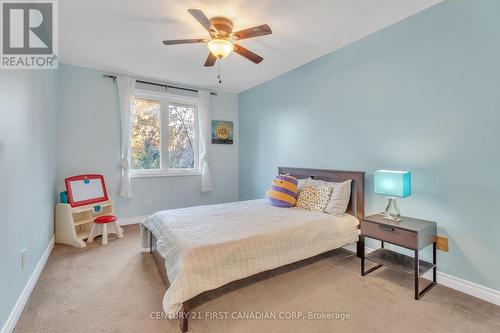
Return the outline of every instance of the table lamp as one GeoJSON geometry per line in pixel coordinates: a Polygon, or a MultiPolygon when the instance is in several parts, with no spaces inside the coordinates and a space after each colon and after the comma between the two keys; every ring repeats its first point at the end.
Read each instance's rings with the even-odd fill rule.
{"type": "Polygon", "coordinates": [[[397,204],[396,197],[403,198],[411,196],[411,172],[406,171],[377,170],[374,174],[374,193],[382,195],[389,196],[388,202],[384,212],[380,213],[387,219],[394,221],[401,221],[400,216],[400,211],[397,204]]]}

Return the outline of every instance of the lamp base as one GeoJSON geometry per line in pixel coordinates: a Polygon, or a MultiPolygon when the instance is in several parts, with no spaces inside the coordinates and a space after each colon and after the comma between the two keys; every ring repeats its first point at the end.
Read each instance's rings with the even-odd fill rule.
{"type": "Polygon", "coordinates": [[[399,208],[397,204],[396,198],[392,197],[388,198],[388,202],[384,212],[379,213],[379,215],[381,215],[386,219],[397,222],[401,221],[399,208]],[[394,213],[392,213],[392,210],[394,210],[394,213]]]}
{"type": "Polygon", "coordinates": [[[400,218],[395,217],[388,215],[390,216],[385,215],[385,212],[381,212],[377,214],[381,216],[384,218],[395,222],[399,222],[403,220],[400,218]]]}

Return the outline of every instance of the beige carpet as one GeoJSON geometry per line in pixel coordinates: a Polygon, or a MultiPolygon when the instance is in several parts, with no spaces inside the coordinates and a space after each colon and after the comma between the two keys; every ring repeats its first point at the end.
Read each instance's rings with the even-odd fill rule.
{"type": "MultiPolygon", "coordinates": [[[[500,332],[500,308],[480,300],[438,285],[419,301],[413,299],[413,281],[410,276],[387,269],[382,269],[362,278],[359,273],[359,259],[347,251],[339,248],[330,256],[290,269],[279,271],[265,279],[240,289],[231,291],[194,309],[199,319],[190,320],[190,332],[352,332],[500,332]],[[279,319],[280,315],[289,317],[293,314],[308,316],[310,311],[318,315],[332,313],[349,314],[349,320],[326,319],[279,319]],[[215,310],[225,317],[224,311],[231,317],[243,315],[276,315],[276,320],[228,319],[224,320],[206,319],[215,310]]],[[[66,246],[56,246],[27,304],[15,330],[16,333],[29,332],[179,332],[177,321],[149,319],[151,312],[161,311],[161,302],[164,292],[164,287],[151,256],[140,248],[138,226],[125,227],[125,238],[118,240],[112,238],[109,245],[102,247],[98,241],[84,249],[77,249],[66,246]]]]}

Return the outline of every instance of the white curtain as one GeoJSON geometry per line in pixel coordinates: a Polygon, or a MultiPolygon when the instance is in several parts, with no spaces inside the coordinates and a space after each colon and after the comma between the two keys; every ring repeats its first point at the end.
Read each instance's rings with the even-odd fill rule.
{"type": "Polygon", "coordinates": [[[211,178],[208,161],[208,146],[210,138],[211,126],[211,121],[209,105],[210,103],[210,93],[207,91],[199,90],[198,94],[199,98],[199,112],[200,134],[200,159],[201,177],[202,175],[201,184],[201,192],[207,192],[212,191],[212,185],[211,178]]]}
{"type": "Polygon", "coordinates": [[[133,196],[132,188],[130,179],[131,153],[131,116],[133,105],[133,98],[136,80],[134,78],[123,76],[117,76],[117,82],[119,97],[119,103],[121,118],[121,160],[120,164],[122,168],[122,177],[121,196],[128,198],[133,196]]]}

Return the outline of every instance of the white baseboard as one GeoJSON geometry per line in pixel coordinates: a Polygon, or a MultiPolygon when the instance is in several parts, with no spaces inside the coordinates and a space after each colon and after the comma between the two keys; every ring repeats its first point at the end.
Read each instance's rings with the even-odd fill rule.
{"type": "Polygon", "coordinates": [[[0,329],[0,333],[11,333],[13,330],[30,296],[32,291],[35,286],[55,244],[55,236],[53,236],[33,272],[25,286],[14,307],[1,330],[0,329]]]}
{"type": "Polygon", "coordinates": [[[138,224],[144,221],[147,217],[148,216],[140,216],[136,217],[122,218],[118,219],[118,224],[121,226],[136,224],[138,224]]]}
{"type": "MultiPolygon", "coordinates": [[[[437,274],[437,283],[475,297],[494,304],[500,306],[500,291],[495,290],[460,278],[438,271],[437,274]]],[[[432,279],[432,274],[430,271],[423,275],[423,277],[428,279],[432,279]]]]}
{"type": "MultiPolygon", "coordinates": [[[[496,305],[500,305],[500,291],[495,290],[457,277],[451,275],[443,272],[437,271],[437,283],[447,287],[461,292],[478,298],[496,305]]],[[[356,251],[356,244],[349,244],[343,248],[355,253],[356,251]]],[[[426,279],[432,280],[432,271],[430,271],[425,274],[422,277],[426,279]]],[[[374,249],[366,247],[365,252],[369,253],[375,250],[374,249]]]]}
{"type": "MultiPolygon", "coordinates": [[[[12,311],[7,320],[0,331],[0,333],[11,333],[13,330],[20,316],[43,269],[47,261],[54,246],[55,242],[55,236],[53,236],[29,279],[17,301],[12,311]]],[[[123,218],[118,220],[119,225],[123,226],[125,225],[138,224],[142,222],[147,216],[140,216],[138,217],[123,218]]]]}
{"type": "MultiPolygon", "coordinates": [[[[356,244],[358,243],[351,243],[353,244],[349,244],[343,247],[345,249],[351,252],[352,252],[356,253],[357,251],[356,244]]],[[[369,252],[370,251],[369,248],[365,248],[366,252],[369,252]]]]}

